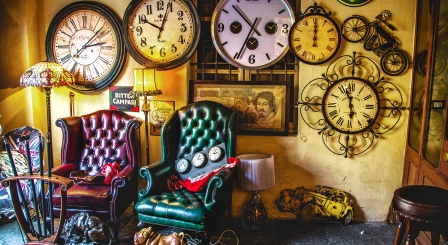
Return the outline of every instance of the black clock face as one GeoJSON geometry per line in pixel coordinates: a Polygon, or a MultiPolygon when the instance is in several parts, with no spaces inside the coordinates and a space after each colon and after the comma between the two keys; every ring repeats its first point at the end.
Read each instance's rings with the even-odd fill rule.
{"type": "Polygon", "coordinates": [[[46,38],[46,51],[48,59],[60,64],[74,75],[75,79],[75,84],[69,87],[79,92],[91,92],[103,89],[113,82],[120,73],[124,65],[126,51],[122,40],[121,23],[118,17],[108,7],[98,3],[92,2],[75,2],[61,9],[55,16],[50,24],[46,38]]]}
{"type": "Polygon", "coordinates": [[[203,167],[206,163],[207,162],[207,158],[205,154],[201,152],[197,152],[199,153],[195,153],[192,158],[192,165],[197,168],[203,167]]]}
{"type": "Polygon", "coordinates": [[[366,129],[374,123],[378,115],[379,109],[379,98],[375,89],[367,82],[362,79],[355,77],[347,77],[331,85],[328,89],[323,98],[322,109],[327,122],[333,126],[333,128],[341,132],[351,134],[360,132],[366,129]]]}

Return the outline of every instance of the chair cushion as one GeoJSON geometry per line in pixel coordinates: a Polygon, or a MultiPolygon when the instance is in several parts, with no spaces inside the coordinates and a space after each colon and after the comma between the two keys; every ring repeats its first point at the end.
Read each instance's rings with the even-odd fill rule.
{"type": "Polygon", "coordinates": [[[155,216],[168,219],[181,221],[190,223],[201,224],[208,218],[209,212],[204,206],[203,202],[204,194],[202,193],[193,193],[186,190],[176,190],[176,191],[164,193],[140,200],[135,205],[135,209],[141,214],[148,216],[155,216]]]}
{"type": "MultiPolygon", "coordinates": [[[[73,185],[67,192],[67,207],[86,207],[89,209],[103,209],[107,208],[110,204],[111,199],[110,196],[110,185],[73,185]]],[[[53,194],[53,202],[55,206],[60,206],[60,188],[56,188],[53,194]]]]}
{"type": "Polygon", "coordinates": [[[432,186],[418,185],[412,185],[406,186],[400,188],[395,191],[393,199],[393,209],[405,216],[426,221],[431,221],[435,222],[437,221],[448,222],[448,190],[432,186]]]}

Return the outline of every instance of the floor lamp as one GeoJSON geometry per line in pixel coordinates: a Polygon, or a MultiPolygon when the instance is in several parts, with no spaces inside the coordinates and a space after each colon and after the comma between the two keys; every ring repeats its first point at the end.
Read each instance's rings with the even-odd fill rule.
{"type": "Polygon", "coordinates": [[[148,126],[150,107],[149,100],[150,102],[150,96],[157,96],[162,94],[161,90],[157,89],[156,80],[156,69],[142,68],[134,68],[134,79],[135,81],[133,91],[130,92],[129,95],[130,98],[136,100],[140,97],[144,97],[144,101],[140,109],[144,112],[145,124],[146,153],[146,160],[148,166],[150,164],[149,159],[150,159],[149,154],[149,131],[148,126]]]}
{"type": "Polygon", "coordinates": [[[57,63],[49,61],[43,61],[34,65],[25,72],[20,78],[20,85],[25,86],[42,87],[45,89],[46,97],[47,130],[47,141],[48,145],[47,149],[48,167],[48,171],[50,177],[51,175],[50,170],[53,166],[51,138],[51,112],[50,101],[51,89],[54,87],[58,87],[70,85],[74,85],[75,79],[73,75],[68,71],[64,67],[57,63]]]}

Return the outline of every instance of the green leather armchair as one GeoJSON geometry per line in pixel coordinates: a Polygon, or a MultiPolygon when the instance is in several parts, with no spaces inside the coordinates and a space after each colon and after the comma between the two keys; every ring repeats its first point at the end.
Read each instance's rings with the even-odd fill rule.
{"type": "Polygon", "coordinates": [[[137,227],[139,231],[148,224],[175,227],[182,229],[196,231],[203,241],[207,241],[206,234],[209,224],[224,214],[227,209],[230,218],[231,214],[232,193],[234,170],[225,175],[221,172],[212,177],[205,188],[198,192],[191,192],[185,189],[172,191],[168,190],[167,180],[170,176],[175,175],[182,180],[189,176],[179,175],[175,169],[175,160],[185,157],[219,144],[224,143],[227,157],[234,157],[236,152],[236,131],[238,114],[232,110],[218,103],[209,101],[201,101],[190,104],[175,111],[162,129],[161,133],[162,155],[162,161],[141,167],[140,176],[147,179],[146,187],[138,192],[138,201],[135,205],[135,209],[138,215],[139,223],[137,227]]]}

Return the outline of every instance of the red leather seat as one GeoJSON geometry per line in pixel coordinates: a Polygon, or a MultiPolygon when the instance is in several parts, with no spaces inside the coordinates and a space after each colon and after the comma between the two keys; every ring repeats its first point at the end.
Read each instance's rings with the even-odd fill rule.
{"type": "MultiPolygon", "coordinates": [[[[69,178],[71,171],[83,170],[89,173],[100,172],[103,165],[108,161],[118,162],[122,170],[113,177],[110,184],[104,184],[74,185],[67,193],[67,218],[79,212],[84,211],[99,218],[108,223],[114,230],[114,236],[116,240],[119,227],[119,219],[122,214],[137,197],[137,173],[138,167],[136,150],[135,133],[142,123],[141,119],[120,111],[106,110],[101,110],[86,115],[56,119],[56,125],[62,129],[63,137],[61,151],[61,162],[60,166],[53,168],[52,173],[69,178]]],[[[53,192],[54,213],[58,216],[60,209],[60,189],[56,188],[53,192]]]]}

